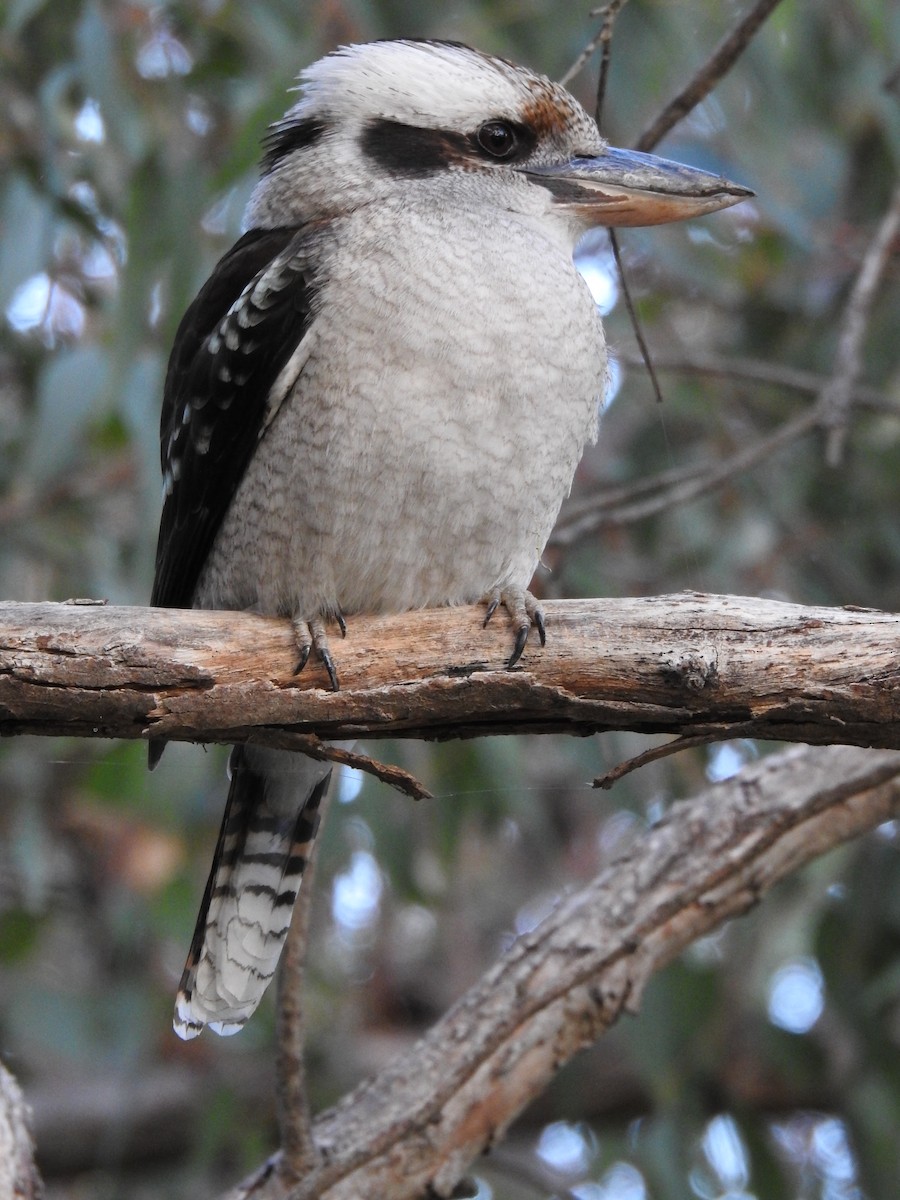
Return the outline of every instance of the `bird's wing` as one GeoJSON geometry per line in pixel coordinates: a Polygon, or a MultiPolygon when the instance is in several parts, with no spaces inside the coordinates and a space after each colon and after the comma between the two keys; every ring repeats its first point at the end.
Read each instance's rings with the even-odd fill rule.
{"type": "Polygon", "coordinates": [[[222,258],[179,324],[167,371],[160,430],[164,493],[151,604],[168,607],[190,607],[208,553],[256,446],[272,416],[272,401],[279,402],[287,389],[278,387],[280,374],[292,360],[310,324],[313,290],[309,258],[310,236],[302,227],[251,230],[222,258]]]}

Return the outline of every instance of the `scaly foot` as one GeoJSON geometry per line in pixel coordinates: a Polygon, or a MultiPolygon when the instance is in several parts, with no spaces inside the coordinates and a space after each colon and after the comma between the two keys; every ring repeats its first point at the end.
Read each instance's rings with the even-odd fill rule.
{"type": "Polygon", "coordinates": [[[524,650],[530,630],[533,626],[537,629],[541,645],[546,645],[546,634],[543,610],[539,603],[529,591],[521,588],[510,587],[505,589],[495,589],[484,598],[487,604],[487,611],[483,624],[485,628],[501,603],[506,608],[510,616],[515,637],[513,652],[507,663],[509,669],[518,662],[524,650]]]}
{"type": "MultiPolygon", "coordinates": [[[[333,691],[338,691],[340,686],[335,666],[331,654],[324,620],[319,616],[308,621],[296,616],[291,620],[299,656],[298,663],[294,671],[295,675],[300,673],[307,664],[312,650],[316,650],[316,656],[325,668],[333,691]]],[[[338,611],[335,617],[340,629],[342,638],[346,635],[346,624],[342,613],[338,611]]]]}

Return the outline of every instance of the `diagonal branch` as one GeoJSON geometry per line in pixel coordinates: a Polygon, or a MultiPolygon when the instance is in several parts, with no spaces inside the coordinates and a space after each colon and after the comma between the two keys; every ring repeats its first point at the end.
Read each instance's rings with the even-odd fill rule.
{"type": "Polygon", "coordinates": [[[769,459],[773,454],[819,427],[821,419],[817,410],[812,407],[778,428],[771,434],[752,443],[710,466],[679,468],[638,482],[634,488],[604,489],[564,507],[551,538],[551,545],[568,546],[597,529],[632,523],[696,499],[730,482],[736,476],[769,459]]]}
{"type": "MultiPolygon", "coordinates": [[[[562,76],[559,82],[566,87],[577,76],[599,47],[603,46],[603,62],[609,63],[609,50],[615,19],[628,0],[611,0],[611,2],[591,10],[590,17],[603,17],[600,27],[579,53],[575,60],[562,76]]],[[[600,127],[606,80],[602,65],[598,85],[595,111],[596,123],[600,127]]]]}
{"type": "Polygon", "coordinates": [[[722,40],[707,61],[684,88],[665,107],[638,139],[634,148],[643,151],[651,151],[672,128],[703,100],[732,66],[747,47],[758,29],[781,0],[757,0],[757,2],[722,40]]]}
{"type": "MultiPolygon", "coordinates": [[[[731,482],[738,475],[770,459],[772,455],[826,425],[826,413],[820,402],[721,460],[671,469],[621,485],[607,485],[565,503],[551,537],[552,546],[568,546],[597,530],[635,522],[693,500],[731,482]]],[[[829,384],[828,377],[809,371],[751,359],[706,356],[688,358],[664,357],[653,362],[656,370],[723,378],[783,388],[815,396],[823,395],[829,384]]],[[[847,403],[900,419],[900,407],[876,388],[853,383],[847,403]]],[[[626,366],[646,365],[643,359],[636,356],[618,355],[626,366]]]]}
{"type": "Polygon", "coordinates": [[[566,899],[538,928],[520,939],[414,1048],[315,1121],[314,1130],[323,1165],[289,1191],[278,1178],[277,1159],[230,1196],[229,1200],[348,1200],[363,1196],[391,1196],[393,1200],[412,1200],[426,1194],[448,1195],[475,1155],[488,1148],[573,1055],[597,1039],[623,1013],[637,1012],[646,981],[692,942],[755,905],[776,882],[834,846],[900,813],[900,753],[834,747],[825,749],[794,748],[747,767],[737,777],[679,805],[582,890],[566,899]]]}

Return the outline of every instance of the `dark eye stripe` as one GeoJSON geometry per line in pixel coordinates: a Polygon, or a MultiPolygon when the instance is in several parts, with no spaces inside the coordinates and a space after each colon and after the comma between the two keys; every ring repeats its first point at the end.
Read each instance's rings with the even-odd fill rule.
{"type": "Polygon", "coordinates": [[[454,162],[468,158],[469,145],[466,136],[452,131],[414,126],[383,118],[375,118],[367,123],[363,130],[360,141],[362,152],[381,168],[391,173],[411,177],[419,176],[443,169],[454,162]]]}
{"type": "Polygon", "coordinates": [[[536,134],[527,126],[506,122],[516,137],[515,149],[501,160],[494,154],[486,153],[479,141],[480,130],[470,134],[464,134],[457,131],[414,126],[384,118],[375,118],[366,124],[361,134],[360,145],[363,153],[381,169],[400,176],[415,177],[445,169],[455,163],[501,161],[506,164],[520,162],[529,156],[536,143],[536,134]]]}

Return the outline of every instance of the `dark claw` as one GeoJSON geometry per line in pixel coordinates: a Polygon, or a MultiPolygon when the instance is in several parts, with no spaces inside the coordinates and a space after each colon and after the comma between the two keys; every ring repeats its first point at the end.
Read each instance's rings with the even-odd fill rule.
{"type": "Polygon", "coordinates": [[[311,644],[306,644],[300,650],[299,660],[293,672],[295,676],[300,674],[304,669],[308,662],[311,650],[311,644]]]}
{"type": "Polygon", "coordinates": [[[543,613],[540,608],[536,608],[532,617],[533,622],[538,631],[540,643],[542,647],[546,645],[546,631],[543,613]]]}
{"type": "Polygon", "coordinates": [[[329,677],[332,691],[336,692],[340,690],[340,687],[335,666],[330,653],[326,648],[320,652],[320,657],[329,677]]]}
{"type": "Polygon", "coordinates": [[[516,632],[516,637],[513,652],[507,663],[507,668],[512,668],[519,660],[525,648],[529,631],[529,627],[527,624],[520,627],[516,632]]]}
{"type": "Polygon", "coordinates": [[[495,597],[488,604],[485,617],[483,623],[483,628],[487,627],[488,624],[500,605],[500,597],[495,597]]]}
{"type": "Polygon", "coordinates": [[[338,609],[335,615],[335,619],[339,627],[342,638],[346,637],[347,627],[343,613],[338,609]]]}

